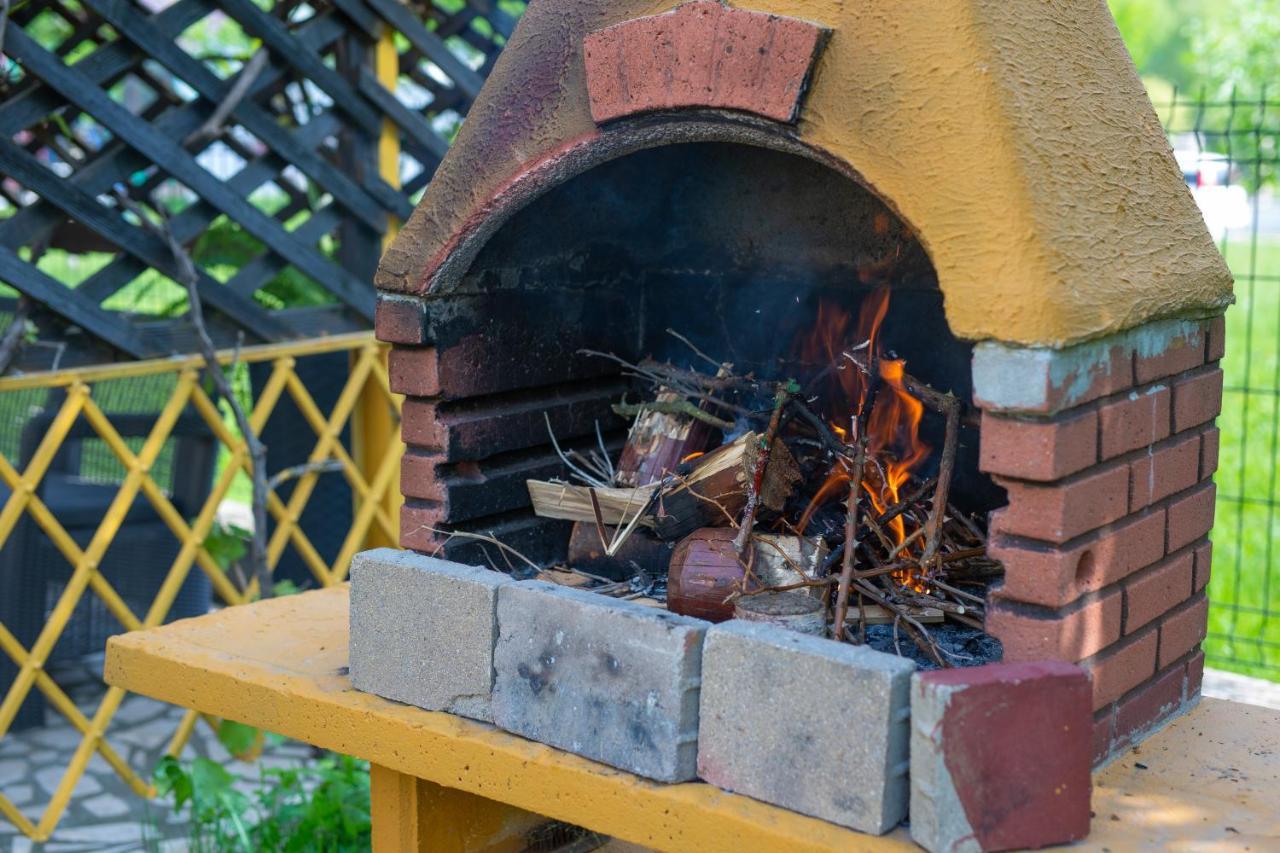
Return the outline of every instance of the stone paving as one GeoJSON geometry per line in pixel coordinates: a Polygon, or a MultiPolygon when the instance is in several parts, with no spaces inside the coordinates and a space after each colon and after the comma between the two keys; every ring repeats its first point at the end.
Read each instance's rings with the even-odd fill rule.
{"type": "MultiPolygon", "coordinates": [[[[176,814],[163,802],[149,802],[135,795],[100,756],[94,756],[50,842],[43,845],[33,843],[0,817],[0,851],[61,851],[121,853],[142,850],[172,853],[187,850],[188,824],[183,814],[176,814]]],[[[81,740],[78,732],[55,712],[49,711],[47,727],[8,734],[0,740],[0,788],[32,821],[38,820],[81,740]]],[[[125,699],[108,729],[108,739],[139,774],[148,778],[182,717],[183,710],[133,694],[125,699]]],[[[234,761],[208,726],[200,723],[182,757],[186,760],[199,755],[218,761],[242,778],[241,788],[248,792],[257,784],[259,768],[298,765],[314,755],[309,745],[292,742],[268,746],[257,765],[234,761]]],[[[1280,709],[1280,685],[1210,669],[1203,682],[1206,695],[1280,709]]],[[[106,689],[100,678],[102,663],[100,655],[73,666],[50,671],[86,715],[92,716],[106,689]]]]}
{"type": "MultiPolygon", "coordinates": [[[[184,813],[176,815],[165,801],[147,801],[137,796],[103,759],[95,753],[49,843],[34,844],[0,816],[0,851],[165,851],[186,850],[189,827],[184,813]]],[[[79,733],[55,711],[48,710],[46,727],[9,734],[0,739],[0,788],[33,822],[38,821],[81,740],[79,733]]],[[[107,739],[138,774],[148,779],[184,714],[181,709],[132,694],[125,699],[108,728],[107,739]]],[[[256,785],[260,767],[279,767],[299,764],[313,755],[311,747],[294,741],[268,746],[258,764],[248,764],[234,760],[217,739],[210,727],[200,722],[182,756],[186,760],[200,755],[217,761],[242,778],[241,788],[247,792],[256,785]]],[[[101,655],[77,665],[50,671],[83,712],[91,718],[106,690],[101,678],[101,655]]]]}

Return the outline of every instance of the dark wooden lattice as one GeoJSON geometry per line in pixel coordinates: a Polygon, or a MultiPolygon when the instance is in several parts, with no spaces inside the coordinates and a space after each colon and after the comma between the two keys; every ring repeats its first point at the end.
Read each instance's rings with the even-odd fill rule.
{"type": "Polygon", "coordinates": [[[216,344],[259,343],[369,328],[373,307],[372,275],[389,220],[408,217],[511,30],[523,4],[485,0],[405,3],[401,0],[325,0],[266,4],[249,0],[13,0],[0,57],[0,283],[0,328],[9,325],[19,298],[26,296],[38,340],[22,349],[21,369],[194,351],[185,288],[178,285],[178,262],[166,240],[136,217],[165,215],[173,234],[197,263],[200,294],[216,344]],[[394,188],[379,175],[378,139],[387,118],[400,130],[402,187],[394,188]],[[399,78],[394,92],[379,81],[374,69],[375,45],[391,29],[399,57],[399,78]]]}

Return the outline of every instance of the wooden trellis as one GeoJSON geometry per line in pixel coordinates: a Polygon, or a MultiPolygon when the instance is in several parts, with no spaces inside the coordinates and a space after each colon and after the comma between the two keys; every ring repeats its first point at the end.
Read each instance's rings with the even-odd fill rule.
{"type": "MultiPolygon", "coordinates": [[[[77,707],[46,670],[54,649],[70,632],[76,608],[97,601],[125,631],[169,619],[186,578],[203,575],[227,605],[252,599],[257,588],[237,581],[211,553],[208,536],[235,475],[250,464],[244,438],[230,430],[205,384],[179,266],[183,252],[196,263],[198,291],[221,364],[264,369],[248,417],[257,432],[290,407],[300,416],[309,470],[266,502],[271,524],[266,560],[273,571],[286,556],[299,556],[316,586],[342,582],[352,555],[370,540],[396,541],[399,398],[389,390],[384,351],[372,338],[373,272],[384,240],[412,210],[522,10],[523,2],[478,0],[320,0],[267,4],[254,0],[9,0],[0,43],[0,349],[14,317],[29,314],[34,333],[0,382],[0,437],[14,439],[0,448],[0,553],[22,537],[47,539],[68,576],[49,612],[21,630],[1,620],[0,696],[0,741],[36,694],[80,732],[82,740],[49,802],[28,813],[0,793],[0,817],[37,841],[50,838],[91,758],[99,754],[138,795],[149,796],[148,767],[131,766],[113,746],[111,722],[125,694],[111,689],[91,713],[77,707]],[[86,540],[44,500],[55,461],[88,439],[117,476],[109,508],[86,540]],[[128,599],[103,570],[103,557],[126,539],[122,518],[146,504],[163,524],[175,554],[157,591],[143,600],[128,599]],[[164,475],[176,434],[206,434],[227,459],[197,504],[180,509],[164,475]],[[321,470],[343,479],[356,505],[339,548],[323,555],[303,517],[317,494],[321,470]],[[304,360],[336,355],[349,366],[335,399],[325,405],[300,369],[304,360]],[[41,433],[25,421],[34,406],[49,424],[41,433]],[[28,456],[19,452],[17,433],[40,440],[28,456]],[[111,407],[115,395],[131,400],[120,412],[111,407]]],[[[199,718],[186,714],[167,747],[180,751],[199,718]]]]}
{"type": "MultiPolygon", "coordinates": [[[[167,225],[197,264],[200,296],[218,346],[272,342],[369,328],[374,299],[370,283],[384,233],[408,216],[512,27],[520,7],[481,0],[409,4],[396,0],[285,0],[266,11],[253,0],[13,0],[0,64],[0,283],[0,319],[23,294],[36,305],[35,328],[40,339],[74,342],[59,350],[63,365],[195,351],[176,259],[167,242],[138,220],[119,196],[167,225]],[[400,138],[399,169],[379,169],[379,140],[388,121],[400,138]],[[378,74],[373,57],[378,44],[394,45],[399,67],[378,74]]],[[[19,367],[49,367],[54,348],[30,346],[19,367]]]]}

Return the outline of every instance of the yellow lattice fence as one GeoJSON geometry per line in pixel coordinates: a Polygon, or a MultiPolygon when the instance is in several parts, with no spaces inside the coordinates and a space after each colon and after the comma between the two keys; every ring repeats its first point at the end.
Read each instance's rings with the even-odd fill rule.
{"type": "MultiPolygon", "coordinates": [[[[33,642],[24,647],[12,630],[0,622],[0,651],[14,662],[18,673],[0,702],[0,739],[7,735],[25,699],[33,690],[42,693],[51,710],[65,717],[83,737],[49,803],[39,815],[26,815],[0,791],[0,813],[36,841],[50,838],[92,756],[100,755],[139,796],[150,796],[149,767],[131,767],[108,739],[107,728],[126,694],[112,687],[88,716],[46,672],[44,667],[82,598],[94,595],[127,631],[163,623],[184,581],[193,570],[206,574],[217,596],[229,606],[256,598],[256,587],[229,576],[207,545],[220,507],[241,471],[249,472],[248,450],[201,377],[205,364],[199,357],[180,357],[0,380],[0,394],[44,389],[56,392],[56,404],[47,429],[24,460],[0,452],[0,480],[9,492],[0,512],[0,549],[4,549],[24,518],[39,528],[70,566],[70,575],[33,642]],[[87,544],[79,544],[42,497],[42,481],[72,433],[99,441],[123,473],[118,489],[87,544]],[[145,612],[133,610],[100,570],[100,564],[141,494],[180,548],[145,612]],[[177,423],[198,418],[217,442],[224,460],[201,507],[184,517],[155,472],[173,461],[163,458],[177,423]],[[95,397],[118,380],[139,380],[148,376],[172,382],[167,399],[146,435],[127,439],[112,421],[119,417],[95,397]]],[[[367,545],[393,543],[397,540],[400,399],[389,390],[384,350],[369,332],[291,344],[273,345],[219,354],[223,365],[268,363],[271,373],[254,398],[250,418],[255,430],[261,430],[283,399],[290,399],[316,438],[308,463],[292,483],[286,500],[270,492],[266,507],[275,524],[268,543],[268,565],[273,571],[288,548],[295,550],[321,587],[343,582],[353,555],[367,545]],[[353,522],[335,558],[325,561],[298,520],[321,484],[321,470],[340,470],[354,495],[353,522]],[[349,352],[349,373],[335,404],[325,413],[296,372],[298,358],[336,352],[349,352]],[[351,450],[343,445],[342,435],[350,427],[351,450]]],[[[199,719],[188,711],[171,737],[168,753],[181,750],[199,719]]]]}

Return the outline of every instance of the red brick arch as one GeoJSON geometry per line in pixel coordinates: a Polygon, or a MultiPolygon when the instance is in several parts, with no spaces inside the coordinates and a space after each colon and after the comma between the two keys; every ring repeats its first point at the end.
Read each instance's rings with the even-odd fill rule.
{"type": "Polygon", "coordinates": [[[798,119],[808,79],[828,31],[814,23],[792,18],[731,8],[713,0],[694,0],[664,14],[634,19],[589,34],[584,41],[588,91],[594,120],[600,123],[644,112],[692,108],[743,111],[779,122],[792,123],[798,119]]]}

